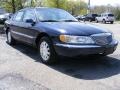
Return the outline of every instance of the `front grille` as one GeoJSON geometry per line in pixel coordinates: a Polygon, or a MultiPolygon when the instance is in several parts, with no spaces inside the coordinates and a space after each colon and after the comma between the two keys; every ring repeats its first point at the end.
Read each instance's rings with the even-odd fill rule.
{"type": "Polygon", "coordinates": [[[110,33],[103,33],[101,34],[95,34],[91,36],[97,45],[107,45],[111,43],[112,41],[112,34],[110,33]]]}

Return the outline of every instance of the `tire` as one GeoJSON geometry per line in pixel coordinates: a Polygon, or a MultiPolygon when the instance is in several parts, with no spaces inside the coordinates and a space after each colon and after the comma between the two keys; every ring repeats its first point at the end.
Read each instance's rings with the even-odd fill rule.
{"type": "Polygon", "coordinates": [[[106,24],[106,21],[105,20],[101,21],[105,24],[106,24]]]}
{"type": "Polygon", "coordinates": [[[10,45],[15,45],[16,43],[15,39],[12,37],[10,30],[8,30],[7,34],[6,32],[7,38],[7,43],[10,45]]]}
{"type": "Polygon", "coordinates": [[[84,22],[87,20],[83,19],[84,22]]]}
{"type": "Polygon", "coordinates": [[[91,18],[90,20],[89,18],[89,22],[92,22],[91,18]]]}
{"type": "Polygon", "coordinates": [[[113,24],[115,22],[111,21],[110,23],[113,24]]]}
{"type": "Polygon", "coordinates": [[[54,49],[52,41],[47,37],[42,37],[39,43],[39,52],[41,61],[46,64],[54,64],[57,60],[57,55],[54,49]]]}
{"type": "Polygon", "coordinates": [[[95,20],[97,24],[98,22],[97,18],[96,20],[95,20]]]}

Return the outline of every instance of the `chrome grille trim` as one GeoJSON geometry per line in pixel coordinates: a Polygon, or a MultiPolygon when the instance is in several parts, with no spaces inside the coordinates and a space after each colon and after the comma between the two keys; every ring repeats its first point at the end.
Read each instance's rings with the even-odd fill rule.
{"type": "Polygon", "coordinates": [[[103,45],[101,46],[106,45],[107,45],[111,43],[112,41],[112,34],[110,33],[102,33],[100,34],[95,34],[91,35],[91,37],[97,45],[103,45]]]}

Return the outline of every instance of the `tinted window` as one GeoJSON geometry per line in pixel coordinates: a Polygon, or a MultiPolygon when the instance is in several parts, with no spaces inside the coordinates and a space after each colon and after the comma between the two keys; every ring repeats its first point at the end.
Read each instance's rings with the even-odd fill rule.
{"type": "Polygon", "coordinates": [[[108,14],[108,16],[115,16],[112,14],[108,14]]]}
{"type": "Polygon", "coordinates": [[[93,15],[89,14],[88,13],[87,17],[91,17],[93,15]]]}
{"type": "Polygon", "coordinates": [[[98,17],[101,17],[103,15],[98,15],[98,17]]]}
{"type": "Polygon", "coordinates": [[[23,21],[25,22],[27,19],[33,19],[31,20],[36,21],[36,16],[35,18],[34,10],[28,10],[30,11],[27,10],[24,15],[23,21]]]}
{"type": "Polygon", "coordinates": [[[22,21],[22,19],[24,12],[19,12],[15,15],[14,20],[17,21],[22,21]]]}
{"type": "Polygon", "coordinates": [[[99,15],[95,14],[92,14],[92,16],[97,17],[99,15]]]}

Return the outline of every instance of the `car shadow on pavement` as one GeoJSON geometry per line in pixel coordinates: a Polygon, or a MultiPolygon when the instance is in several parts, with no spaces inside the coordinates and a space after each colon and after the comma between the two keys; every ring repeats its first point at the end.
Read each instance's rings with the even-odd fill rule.
{"type": "MultiPolygon", "coordinates": [[[[53,65],[46,65],[49,67],[62,73],[70,76],[75,78],[87,80],[94,80],[106,78],[116,75],[120,73],[120,60],[112,57],[109,57],[99,58],[95,56],[94,57],[92,56],[81,56],[78,58],[71,58],[61,57],[59,61],[57,61],[59,62],[53,65]]],[[[21,44],[15,46],[12,48],[14,48],[18,50],[28,56],[35,60],[35,62],[40,63],[41,63],[40,58],[39,60],[39,56],[36,49],[32,48],[29,46],[21,44]]]]}

